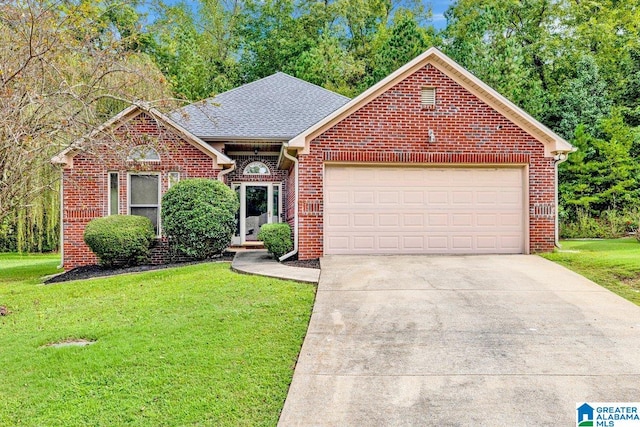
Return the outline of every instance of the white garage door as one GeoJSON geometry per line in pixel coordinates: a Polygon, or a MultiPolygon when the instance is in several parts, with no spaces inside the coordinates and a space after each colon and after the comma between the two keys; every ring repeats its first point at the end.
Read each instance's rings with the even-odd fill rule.
{"type": "Polygon", "coordinates": [[[324,254],[360,254],[427,253],[448,254],[503,253],[523,253],[525,240],[524,199],[524,168],[444,168],[371,166],[367,167],[325,165],[324,254]]]}

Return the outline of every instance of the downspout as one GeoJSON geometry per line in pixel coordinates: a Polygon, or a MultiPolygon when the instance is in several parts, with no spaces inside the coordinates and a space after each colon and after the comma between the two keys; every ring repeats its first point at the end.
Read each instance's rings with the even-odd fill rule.
{"type": "Polygon", "coordinates": [[[559,241],[559,208],[558,210],[559,202],[559,172],[558,167],[561,163],[565,162],[568,158],[568,153],[562,152],[557,152],[554,157],[555,187],[555,221],[554,240],[554,244],[557,248],[561,248],[559,241]]]}
{"type": "Polygon", "coordinates": [[[289,145],[288,143],[284,143],[282,153],[284,157],[294,162],[295,195],[294,198],[294,210],[295,214],[294,223],[294,246],[293,250],[286,254],[285,254],[278,259],[281,262],[297,254],[298,252],[298,241],[299,219],[299,189],[298,180],[299,176],[298,159],[288,154],[287,149],[289,145]]]}
{"type": "Polygon", "coordinates": [[[227,169],[225,169],[218,173],[217,179],[222,182],[224,183],[224,176],[230,173],[236,169],[236,165],[235,160],[231,165],[231,167],[227,169]]]}

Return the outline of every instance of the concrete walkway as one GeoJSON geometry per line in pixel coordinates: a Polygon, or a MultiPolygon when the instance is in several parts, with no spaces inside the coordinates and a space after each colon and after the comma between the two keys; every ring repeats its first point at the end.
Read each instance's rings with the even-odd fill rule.
{"type": "Polygon", "coordinates": [[[312,317],[280,421],[279,426],[575,426],[577,402],[637,402],[640,398],[640,308],[561,266],[535,256],[517,256],[378,256],[330,256],[322,259],[322,273],[312,317]]]}
{"type": "Polygon", "coordinates": [[[318,283],[320,274],[320,270],[318,269],[295,267],[282,264],[273,259],[266,250],[249,250],[245,251],[238,251],[233,259],[231,267],[234,271],[241,273],[258,275],[306,283],[318,283]]]}

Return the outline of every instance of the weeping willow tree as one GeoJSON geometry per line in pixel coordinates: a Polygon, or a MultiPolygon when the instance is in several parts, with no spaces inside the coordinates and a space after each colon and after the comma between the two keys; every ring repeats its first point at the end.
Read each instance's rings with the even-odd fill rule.
{"type": "Polygon", "coordinates": [[[59,241],[60,204],[59,195],[59,183],[57,179],[59,172],[52,167],[45,167],[40,174],[35,175],[31,178],[37,181],[28,185],[41,188],[39,194],[30,203],[20,206],[11,213],[7,215],[0,229],[0,251],[39,252],[56,251],[59,241]]]}
{"type": "Polygon", "coordinates": [[[80,137],[87,134],[135,99],[170,99],[170,93],[165,79],[140,48],[146,42],[137,25],[139,18],[132,3],[113,0],[96,1],[74,0],[15,0],[0,3],[0,250],[45,251],[56,249],[59,231],[59,171],[50,164],[50,159],[80,137]]]}

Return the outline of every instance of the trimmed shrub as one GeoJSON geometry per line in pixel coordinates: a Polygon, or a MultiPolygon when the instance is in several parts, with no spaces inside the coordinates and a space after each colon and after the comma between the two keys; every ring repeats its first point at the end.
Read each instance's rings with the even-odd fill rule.
{"type": "Polygon", "coordinates": [[[162,199],[162,222],[163,232],[168,238],[172,250],[196,259],[206,259],[222,253],[229,245],[236,229],[236,214],[239,209],[239,201],[234,191],[223,183],[217,180],[202,178],[195,178],[181,181],[169,189],[162,199]]]}
{"type": "Polygon", "coordinates": [[[257,238],[263,242],[267,250],[277,259],[289,252],[293,249],[293,241],[291,235],[291,229],[288,223],[276,223],[272,224],[266,224],[262,225],[258,234],[257,238]]]}
{"type": "Polygon", "coordinates": [[[122,265],[134,265],[143,264],[149,262],[150,248],[156,238],[152,222],[147,217],[128,215],[113,215],[105,217],[92,219],[87,225],[84,232],[84,241],[97,256],[101,265],[107,266],[122,265]]]}

